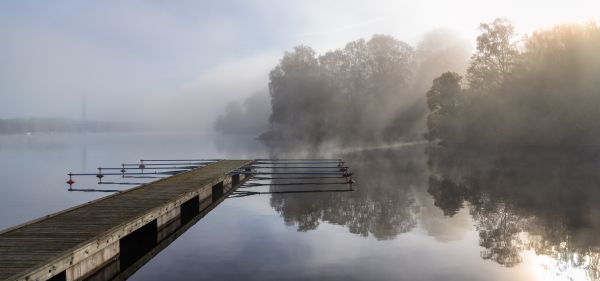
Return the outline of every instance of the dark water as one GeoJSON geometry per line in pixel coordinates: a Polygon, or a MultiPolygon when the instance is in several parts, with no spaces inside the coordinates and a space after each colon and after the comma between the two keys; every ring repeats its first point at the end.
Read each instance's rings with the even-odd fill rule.
{"type": "MultiPolygon", "coordinates": [[[[428,148],[424,145],[415,144],[400,147],[360,150],[339,149],[332,155],[346,159],[355,174],[356,184],[353,192],[282,194],[266,194],[227,199],[192,226],[133,275],[131,280],[186,280],[203,279],[226,280],[520,280],[599,280],[600,235],[600,151],[588,148],[562,153],[541,149],[529,149],[471,153],[428,148]]],[[[0,163],[3,195],[0,199],[0,229],[106,195],[66,191],[64,174],[68,171],[92,170],[97,165],[117,164],[147,157],[185,157],[250,158],[272,156],[268,149],[248,139],[190,135],[90,135],[86,136],[40,136],[0,137],[0,163]]],[[[276,191],[321,188],[326,186],[298,187],[259,187],[253,190],[276,191]]],[[[91,181],[77,183],[85,186],[98,187],[91,181]]]]}

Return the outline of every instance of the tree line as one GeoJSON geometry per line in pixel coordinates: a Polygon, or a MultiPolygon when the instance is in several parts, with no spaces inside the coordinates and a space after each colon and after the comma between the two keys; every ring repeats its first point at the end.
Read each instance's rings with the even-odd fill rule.
{"type": "Polygon", "coordinates": [[[128,123],[105,122],[99,121],[79,121],[62,118],[48,118],[39,117],[35,118],[24,118],[0,119],[0,135],[9,134],[51,133],[91,132],[106,132],[129,131],[135,127],[140,127],[140,125],[128,123]]]}
{"type": "Polygon", "coordinates": [[[438,141],[443,145],[521,145],[553,146],[594,145],[600,143],[600,127],[597,121],[600,117],[600,38],[600,27],[594,22],[583,24],[564,24],[537,31],[521,39],[516,38],[513,25],[504,18],[480,25],[481,33],[477,38],[476,52],[472,55],[470,65],[464,78],[456,72],[447,72],[436,78],[426,95],[429,109],[426,138],[432,141],[438,141]]]}
{"type": "Polygon", "coordinates": [[[491,22],[481,24],[473,53],[470,44],[449,30],[436,30],[425,34],[422,40],[414,46],[387,35],[376,35],[368,40],[361,39],[347,43],[344,47],[319,54],[309,46],[300,45],[287,52],[269,74],[270,114],[266,122],[268,105],[255,103],[232,106],[215,124],[220,132],[239,131],[235,124],[263,131],[259,138],[267,141],[292,140],[307,143],[321,143],[331,141],[343,144],[354,143],[380,143],[424,139],[444,145],[522,145],[555,146],[592,145],[600,142],[600,89],[600,28],[596,22],[580,24],[563,24],[541,30],[519,38],[513,25],[507,19],[497,19],[491,22]]]}
{"type": "Polygon", "coordinates": [[[385,142],[407,139],[423,138],[427,109],[423,95],[432,79],[440,73],[438,69],[452,69],[459,71],[466,69],[470,52],[470,44],[449,30],[437,30],[426,34],[423,40],[415,47],[388,35],[376,35],[368,40],[361,39],[350,42],[343,48],[334,50],[318,55],[311,47],[302,45],[285,54],[278,65],[270,73],[269,89],[271,100],[270,130],[260,136],[266,140],[294,140],[309,143],[319,143],[329,141],[345,143],[360,142],[385,142]]]}

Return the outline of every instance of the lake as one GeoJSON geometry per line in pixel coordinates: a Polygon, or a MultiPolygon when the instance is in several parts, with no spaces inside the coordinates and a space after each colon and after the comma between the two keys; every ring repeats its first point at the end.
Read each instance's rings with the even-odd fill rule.
{"type": "MultiPolygon", "coordinates": [[[[351,192],[260,194],[226,199],[133,274],[130,280],[187,280],[204,279],[227,280],[600,280],[600,174],[600,153],[598,149],[582,148],[564,153],[541,149],[501,150],[484,153],[474,153],[442,149],[419,143],[382,147],[340,148],[327,151],[327,157],[343,157],[354,173],[355,183],[351,192]]],[[[97,166],[118,166],[124,162],[137,162],[143,158],[213,158],[248,159],[312,154],[310,148],[283,150],[264,146],[250,137],[191,134],[115,134],[0,136],[0,178],[3,182],[0,200],[0,230],[8,227],[111,194],[100,192],[72,192],[65,183],[67,172],[94,172],[97,166]]],[[[262,186],[251,189],[266,192],[325,189],[329,185],[309,186],[262,186]]],[[[95,178],[77,178],[77,187],[89,188],[126,189],[132,186],[97,186],[95,178]]]]}

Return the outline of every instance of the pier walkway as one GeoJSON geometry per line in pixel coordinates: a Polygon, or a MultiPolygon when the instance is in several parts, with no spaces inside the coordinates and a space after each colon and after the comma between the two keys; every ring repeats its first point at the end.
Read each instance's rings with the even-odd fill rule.
{"type": "Polygon", "coordinates": [[[118,193],[57,213],[0,232],[0,280],[82,280],[90,277],[99,269],[118,260],[117,267],[123,268],[135,263],[149,249],[154,247],[181,226],[192,220],[202,211],[218,200],[232,188],[243,182],[249,174],[235,173],[239,169],[251,164],[253,160],[223,160],[211,164],[118,193]]]}

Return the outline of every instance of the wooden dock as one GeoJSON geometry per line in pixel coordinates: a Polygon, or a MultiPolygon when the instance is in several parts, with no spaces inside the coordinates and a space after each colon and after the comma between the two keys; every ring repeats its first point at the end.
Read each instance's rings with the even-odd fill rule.
{"type": "Polygon", "coordinates": [[[104,274],[111,274],[140,262],[146,254],[181,230],[180,226],[185,225],[189,228],[191,222],[198,219],[198,214],[206,211],[215,202],[219,201],[229,190],[238,185],[246,179],[245,174],[232,174],[232,172],[253,162],[249,160],[224,160],[209,165],[121,192],[57,213],[0,232],[0,280],[80,280],[97,276],[99,269],[104,268],[104,274]],[[107,265],[117,268],[106,271],[107,265]]]}

